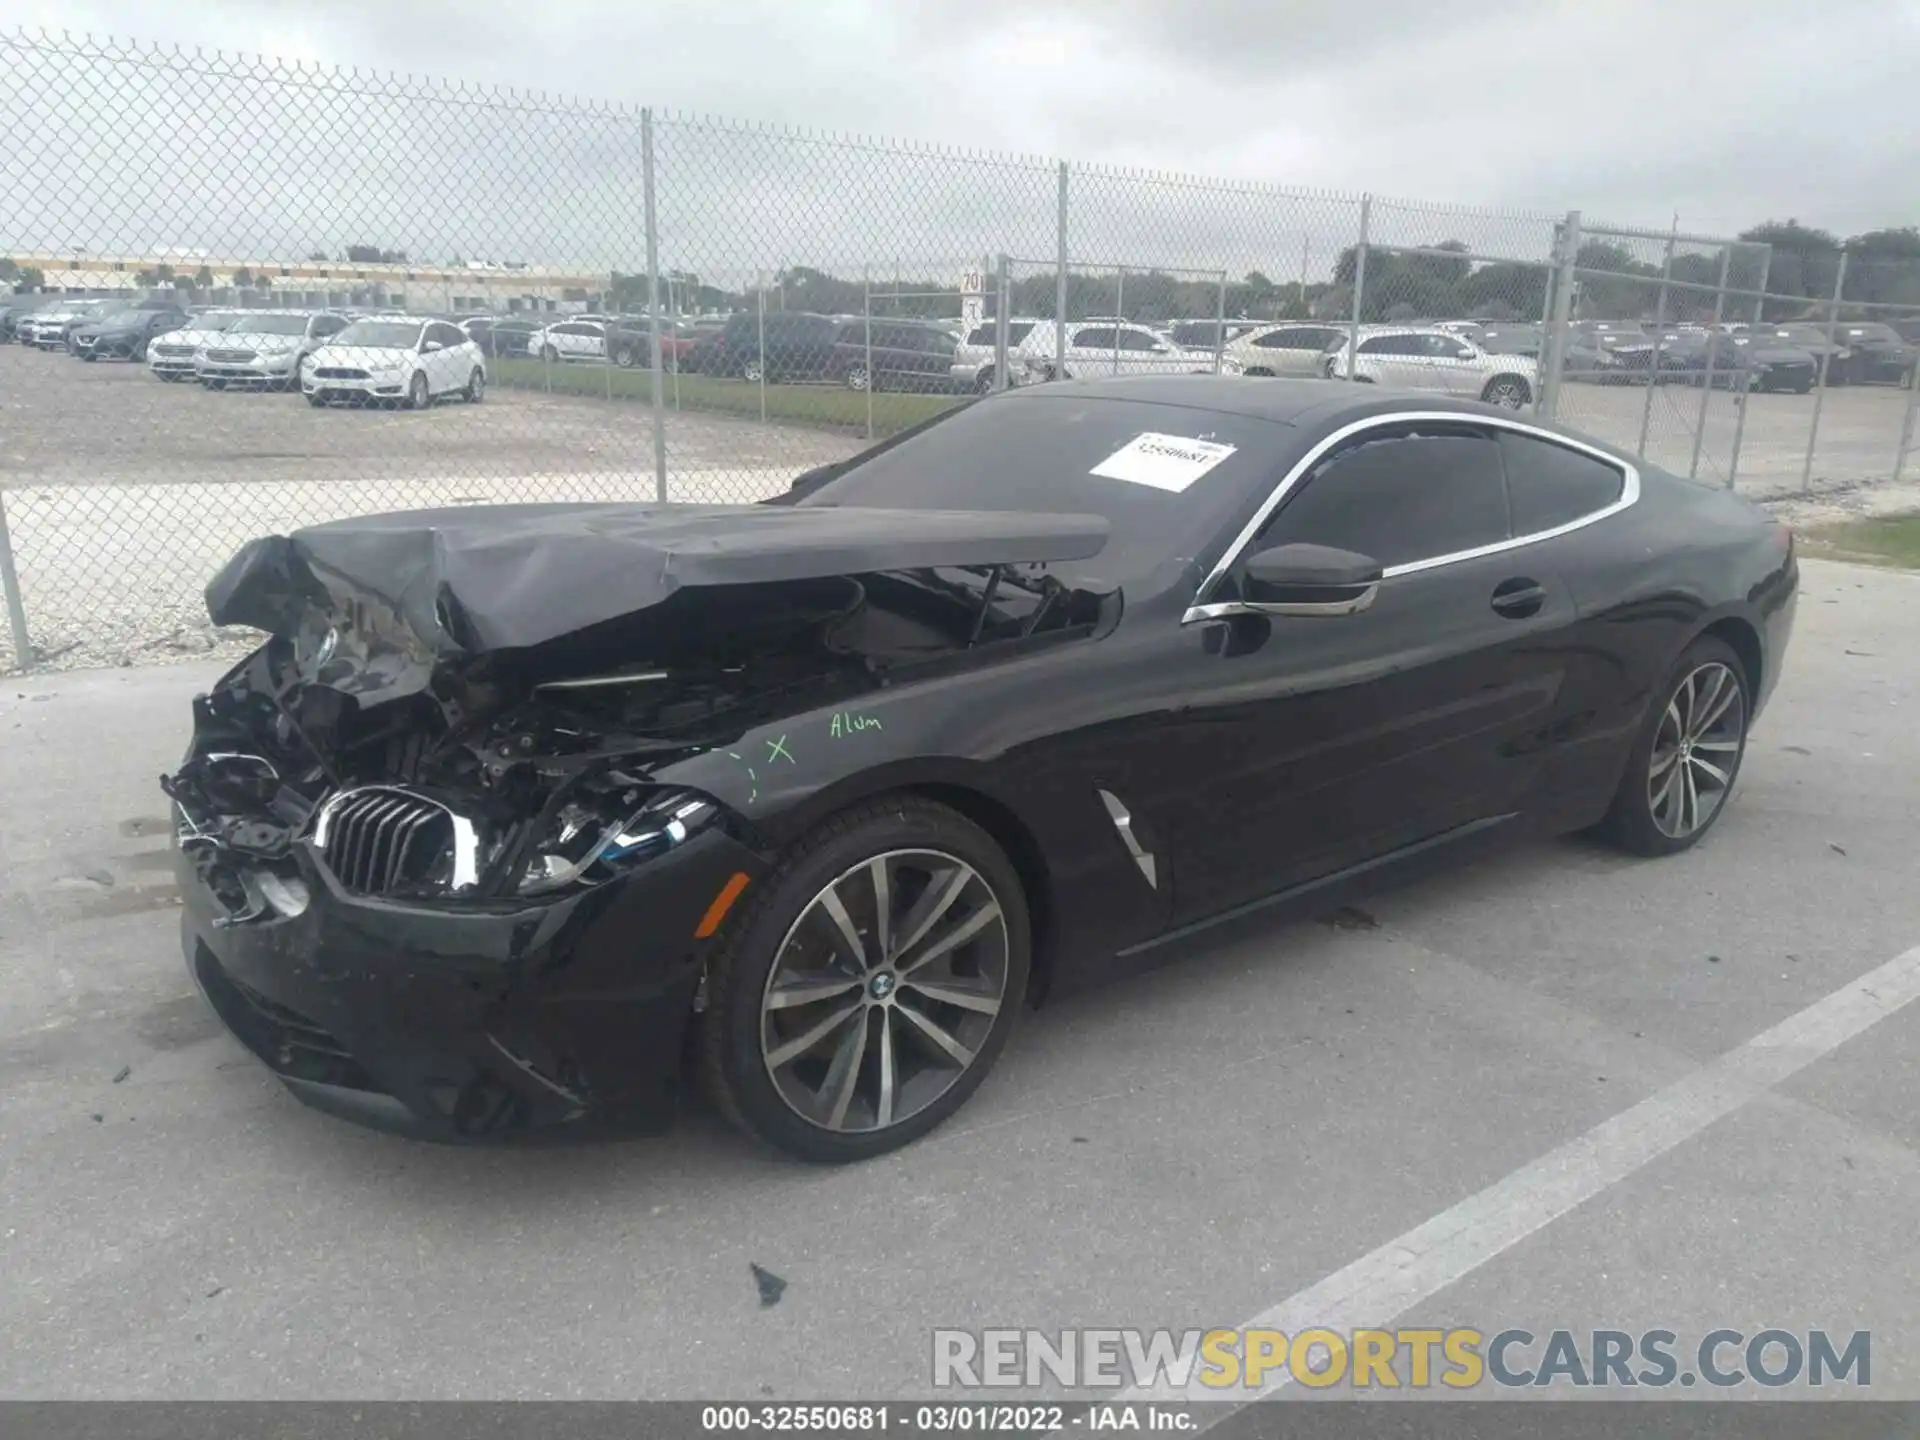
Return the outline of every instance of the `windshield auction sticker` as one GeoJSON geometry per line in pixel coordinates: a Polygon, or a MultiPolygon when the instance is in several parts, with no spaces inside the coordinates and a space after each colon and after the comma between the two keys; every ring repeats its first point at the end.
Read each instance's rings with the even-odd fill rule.
{"type": "Polygon", "coordinates": [[[1234,446],[1147,431],[1139,435],[1090,470],[1093,475],[1146,485],[1175,493],[1181,492],[1236,451],[1234,446]]]}

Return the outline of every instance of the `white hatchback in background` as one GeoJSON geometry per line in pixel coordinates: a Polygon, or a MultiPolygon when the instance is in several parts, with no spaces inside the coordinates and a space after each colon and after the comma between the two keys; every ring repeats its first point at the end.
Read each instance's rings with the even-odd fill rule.
{"type": "MultiPolygon", "coordinates": [[[[962,335],[955,348],[951,374],[955,389],[985,393],[994,388],[997,344],[997,321],[990,320],[973,327],[962,335]]],[[[1039,320],[1029,317],[1009,317],[1007,340],[1009,352],[1009,385],[1016,385],[1029,378],[1021,361],[1020,346],[1039,320]]]]}
{"type": "Polygon", "coordinates": [[[606,324],[597,320],[572,319],[551,325],[530,340],[528,353],[550,362],[603,362],[607,357],[606,324]]]}
{"type": "Polygon", "coordinates": [[[333,403],[404,403],[409,409],[426,410],[435,398],[456,395],[476,404],[484,398],[487,381],[486,361],[478,344],[453,324],[410,317],[372,317],[349,324],[331,343],[309,357],[301,372],[301,386],[310,404],[318,407],[333,403]]]}
{"type": "Polygon", "coordinates": [[[1351,340],[1343,336],[1323,358],[1324,372],[1328,378],[1357,380],[1414,390],[1434,391],[1476,399],[1517,411],[1532,403],[1539,386],[1538,363],[1528,355],[1490,354],[1470,342],[1437,328],[1366,326],[1360,332],[1356,366],[1351,340]]]}
{"type": "Polygon", "coordinates": [[[1319,378],[1325,374],[1323,356],[1327,349],[1349,333],[1345,327],[1304,322],[1286,322],[1257,328],[1230,342],[1224,352],[1240,365],[1243,373],[1249,376],[1319,378]]]}
{"type": "MultiPolygon", "coordinates": [[[[1062,327],[1052,321],[1037,321],[1017,349],[1029,377],[1042,379],[1144,374],[1214,373],[1216,358],[1212,351],[1180,349],[1145,325],[1078,322],[1065,325],[1065,375],[1058,374],[1056,342],[1062,327]]],[[[1220,361],[1220,373],[1241,374],[1239,361],[1223,355],[1220,361]]]]}

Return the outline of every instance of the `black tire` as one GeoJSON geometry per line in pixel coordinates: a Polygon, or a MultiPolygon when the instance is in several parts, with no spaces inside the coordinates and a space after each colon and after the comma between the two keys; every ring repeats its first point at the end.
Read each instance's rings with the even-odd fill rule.
{"type": "Polygon", "coordinates": [[[1274,372],[1268,368],[1256,367],[1243,372],[1247,377],[1268,378],[1274,378],[1274,372]]]}
{"type": "Polygon", "coordinates": [[[742,363],[739,369],[739,375],[742,380],[748,383],[755,384],[761,383],[765,374],[763,364],[758,361],[750,360],[742,363]]]}
{"type": "Polygon", "coordinates": [[[1516,411],[1525,407],[1532,399],[1531,388],[1523,377],[1514,375],[1497,375],[1489,381],[1483,389],[1481,397],[1483,402],[1516,411]]]}
{"type": "Polygon", "coordinates": [[[543,348],[540,358],[546,363],[557,363],[560,358],[559,353],[555,347],[549,345],[543,348]]]}
{"type": "Polygon", "coordinates": [[[984,395],[993,391],[996,374],[996,367],[989,365],[978,374],[973,388],[975,393],[984,395]]]}
{"type": "Polygon", "coordinates": [[[148,357],[148,343],[144,338],[135,342],[130,351],[128,358],[137,363],[144,363],[148,357]]]}
{"type": "Polygon", "coordinates": [[[802,1160],[843,1164],[887,1153],[929,1132],[960,1108],[984,1079],[1006,1043],[1024,999],[1030,967],[1029,909],[1019,878],[1001,848],[977,825],[943,805],[905,795],[868,802],[833,817],[789,849],[781,863],[729,921],[706,969],[706,1008],[697,1018],[701,1080],[720,1112],[747,1133],[802,1160]],[[938,1097],[894,1125],[860,1130],[831,1129],[804,1118],[782,1097],[762,1052],[763,998],[787,936],[817,896],[838,877],[881,855],[922,849],[937,850],[965,862],[990,889],[1004,919],[1006,942],[1005,975],[999,1007],[969,1066],[938,1097]]]}
{"type": "Polygon", "coordinates": [[[432,399],[429,383],[424,372],[416,372],[410,381],[405,401],[406,408],[415,411],[423,411],[431,407],[432,399]]]}
{"type": "Polygon", "coordinates": [[[315,408],[325,408],[326,402],[322,395],[316,392],[306,394],[306,399],[311,406],[315,408]]]}
{"type": "Polygon", "coordinates": [[[631,346],[623,346],[615,349],[613,356],[615,365],[621,368],[634,368],[638,362],[638,350],[631,346]]]}
{"type": "Polygon", "coordinates": [[[210,390],[223,390],[227,388],[227,381],[222,378],[211,378],[203,381],[204,387],[210,390]]]}
{"type": "Polygon", "coordinates": [[[476,366],[471,373],[468,384],[463,391],[464,400],[470,404],[483,403],[486,386],[486,378],[482,367],[476,366]]]}
{"type": "Polygon", "coordinates": [[[848,389],[860,392],[866,391],[870,388],[879,388],[872,385],[870,373],[865,364],[850,366],[844,377],[844,383],[848,389]]]}
{"type": "MultiPolygon", "coordinates": [[[[1732,648],[1713,636],[1700,636],[1685,650],[1657,691],[1634,744],[1610,810],[1601,825],[1601,833],[1620,848],[1637,855],[1655,857],[1676,854],[1695,845],[1719,820],[1738,780],[1752,714],[1752,689],[1744,664],[1732,648]],[[1736,749],[1712,752],[1732,755],[1730,767],[1717,758],[1706,763],[1723,769],[1726,778],[1708,816],[1685,834],[1671,834],[1656,817],[1654,799],[1656,745],[1674,730],[1668,713],[1682,705],[1681,688],[1715,666],[1730,675],[1738,690],[1727,707],[1738,712],[1736,749]]],[[[1672,763],[1676,775],[1702,763],[1691,759],[1689,750],[1672,763]]]]}

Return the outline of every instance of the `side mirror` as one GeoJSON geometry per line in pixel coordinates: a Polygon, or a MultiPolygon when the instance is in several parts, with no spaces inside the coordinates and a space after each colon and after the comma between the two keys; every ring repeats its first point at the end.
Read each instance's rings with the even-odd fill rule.
{"type": "Polygon", "coordinates": [[[432,353],[440,351],[445,348],[443,343],[437,340],[427,340],[422,344],[421,349],[422,353],[432,353]]]}
{"type": "Polygon", "coordinates": [[[1296,542],[1254,552],[1238,567],[1243,606],[1249,611],[1265,615],[1322,617],[1350,615],[1368,608],[1376,597],[1384,568],[1371,557],[1331,547],[1296,542]]]}

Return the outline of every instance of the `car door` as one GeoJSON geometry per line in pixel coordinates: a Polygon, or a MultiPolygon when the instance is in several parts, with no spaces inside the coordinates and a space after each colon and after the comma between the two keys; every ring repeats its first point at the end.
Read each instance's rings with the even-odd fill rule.
{"type": "Polygon", "coordinates": [[[464,349],[465,336],[450,324],[435,322],[427,325],[423,341],[424,361],[432,394],[444,394],[464,387],[467,367],[464,349]]]}
{"type": "Polygon", "coordinates": [[[1069,336],[1066,357],[1071,375],[1078,376],[1114,374],[1117,342],[1114,328],[1110,326],[1082,326],[1074,329],[1069,336]]]}
{"type": "MultiPolygon", "coordinates": [[[[1191,921],[1462,829],[1499,824],[1530,809],[1545,771],[1546,740],[1559,713],[1577,616],[1570,590],[1537,548],[1512,542],[1504,471],[1494,429],[1458,421],[1381,421],[1341,444],[1288,491],[1249,549],[1287,543],[1322,544],[1373,555],[1386,569],[1372,604],[1354,614],[1314,617],[1247,615],[1191,622],[1183,681],[1193,702],[1167,733],[1168,765],[1189,781],[1158,818],[1175,856],[1175,919],[1191,921]]],[[[1234,595],[1231,565],[1199,599],[1234,595]]]]}

